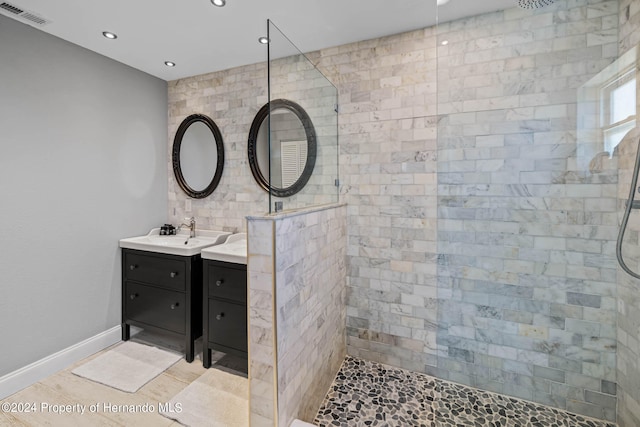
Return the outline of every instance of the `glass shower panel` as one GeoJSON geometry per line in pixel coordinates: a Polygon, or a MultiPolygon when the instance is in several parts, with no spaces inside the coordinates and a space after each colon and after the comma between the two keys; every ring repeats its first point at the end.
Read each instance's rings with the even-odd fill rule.
{"type": "Polygon", "coordinates": [[[268,68],[270,113],[268,117],[269,125],[269,165],[268,180],[270,184],[269,212],[296,209],[338,202],[338,93],[336,88],[315,66],[272,22],[268,20],[269,55],[268,68]]]}
{"type": "Polygon", "coordinates": [[[629,80],[622,80],[604,89],[609,91],[608,120],[599,130],[580,130],[581,122],[603,119],[604,111],[594,110],[591,116],[582,113],[579,99],[585,83],[617,59],[617,2],[570,1],[560,0],[548,6],[527,10],[516,7],[438,24],[438,274],[437,374],[449,380],[603,419],[615,420],[615,397],[610,394],[616,383],[616,277],[615,244],[617,232],[617,157],[612,154],[615,144],[602,141],[608,129],[613,142],[622,126],[629,125],[629,103],[619,97],[629,86],[629,80]],[[601,142],[592,144],[583,132],[591,132],[601,142]]]}

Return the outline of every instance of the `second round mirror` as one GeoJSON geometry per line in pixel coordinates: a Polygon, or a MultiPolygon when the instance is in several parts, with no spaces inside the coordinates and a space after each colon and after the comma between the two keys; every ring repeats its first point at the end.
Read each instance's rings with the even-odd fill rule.
{"type": "Polygon", "coordinates": [[[262,188],[279,197],[285,197],[290,196],[300,191],[308,181],[315,165],[316,153],[316,134],[310,118],[304,109],[294,102],[282,99],[277,99],[263,106],[257,114],[252,124],[249,137],[249,148],[248,152],[249,164],[255,179],[262,188]]]}

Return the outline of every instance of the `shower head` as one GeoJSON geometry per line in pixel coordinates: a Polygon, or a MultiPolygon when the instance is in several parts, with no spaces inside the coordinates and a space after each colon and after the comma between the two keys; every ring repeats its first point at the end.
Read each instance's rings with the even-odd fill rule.
{"type": "Polygon", "coordinates": [[[556,1],[554,0],[518,0],[518,3],[521,8],[528,9],[541,8],[552,4],[556,1]]]}

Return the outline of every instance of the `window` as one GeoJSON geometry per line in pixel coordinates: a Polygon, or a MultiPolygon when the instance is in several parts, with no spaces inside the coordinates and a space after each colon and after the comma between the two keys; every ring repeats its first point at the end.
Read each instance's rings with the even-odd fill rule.
{"type": "Polygon", "coordinates": [[[615,149],[622,139],[636,124],[636,88],[635,67],[621,74],[601,88],[601,126],[603,133],[604,147],[604,151],[608,152],[611,158],[615,149]]]}

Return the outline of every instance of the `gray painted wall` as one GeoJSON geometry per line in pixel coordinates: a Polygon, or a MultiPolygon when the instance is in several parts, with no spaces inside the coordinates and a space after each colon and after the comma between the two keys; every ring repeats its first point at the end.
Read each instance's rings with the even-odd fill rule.
{"type": "Polygon", "coordinates": [[[34,362],[119,324],[120,320],[120,238],[144,233],[165,221],[167,201],[167,93],[166,82],[44,33],[13,20],[0,16],[0,179],[0,332],[0,376],[34,362]]]}

